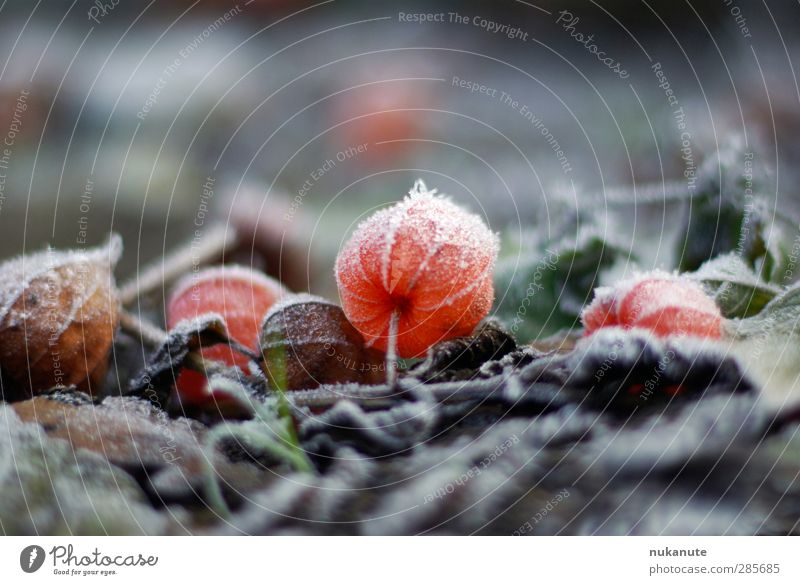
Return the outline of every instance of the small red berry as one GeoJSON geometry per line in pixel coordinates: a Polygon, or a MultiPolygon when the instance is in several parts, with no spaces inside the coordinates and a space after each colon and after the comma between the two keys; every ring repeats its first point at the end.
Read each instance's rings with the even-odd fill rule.
{"type": "Polygon", "coordinates": [[[394,319],[396,327],[396,354],[405,358],[423,356],[431,345],[443,340],[469,335],[491,308],[494,296],[492,274],[498,251],[498,239],[479,216],[469,213],[449,200],[427,191],[423,182],[419,181],[405,199],[391,207],[377,212],[361,224],[339,254],[336,264],[336,275],[343,309],[348,319],[364,337],[368,345],[388,352],[394,319]]]}
{"type": "MultiPolygon", "coordinates": [[[[258,339],[261,323],[269,308],[287,292],[279,283],[263,274],[245,267],[235,266],[222,266],[206,269],[185,278],[175,287],[167,306],[167,325],[172,329],[178,322],[208,313],[216,313],[224,317],[230,338],[246,347],[258,352],[258,339]]],[[[204,402],[211,398],[207,388],[207,379],[201,372],[185,369],[179,374],[176,386],[182,401],[195,404],[204,402]]],[[[249,358],[225,345],[216,345],[202,349],[201,354],[205,359],[219,361],[231,366],[237,366],[249,374],[249,358]]]]}
{"type": "Polygon", "coordinates": [[[603,327],[614,326],[648,329],[659,336],[684,335],[718,339],[722,336],[722,316],[716,304],[702,289],[699,285],[683,277],[656,271],[638,276],[611,287],[597,288],[595,299],[583,312],[581,316],[587,335],[603,327]]]}
{"type": "Polygon", "coordinates": [[[329,135],[334,148],[340,149],[342,144],[359,145],[357,149],[343,151],[348,157],[348,164],[364,165],[385,162],[413,152],[416,143],[408,139],[419,135],[424,129],[421,113],[414,107],[415,103],[424,103],[432,97],[417,83],[413,88],[400,82],[363,85],[354,91],[339,95],[331,113],[331,118],[341,123],[329,135]]]}
{"type": "Polygon", "coordinates": [[[615,326],[619,325],[616,312],[616,303],[613,296],[600,296],[600,291],[604,289],[599,289],[594,301],[587,310],[584,311],[582,317],[587,332],[596,330],[604,327],[615,326]]]}

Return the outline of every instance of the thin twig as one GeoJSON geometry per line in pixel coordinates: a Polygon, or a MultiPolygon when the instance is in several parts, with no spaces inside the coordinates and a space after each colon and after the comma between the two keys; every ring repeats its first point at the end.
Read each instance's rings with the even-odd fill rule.
{"type": "Polygon", "coordinates": [[[228,225],[220,225],[211,228],[200,241],[193,240],[171,252],[160,261],[155,262],[120,287],[120,298],[123,306],[130,305],[139,298],[162,288],[167,284],[195,270],[202,265],[221,258],[225,249],[233,245],[236,239],[235,229],[228,225]]]}
{"type": "Polygon", "coordinates": [[[167,336],[166,332],[158,327],[148,322],[144,321],[137,316],[123,309],[119,315],[121,329],[133,337],[137,338],[143,345],[160,346],[165,340],[167,336]]]}

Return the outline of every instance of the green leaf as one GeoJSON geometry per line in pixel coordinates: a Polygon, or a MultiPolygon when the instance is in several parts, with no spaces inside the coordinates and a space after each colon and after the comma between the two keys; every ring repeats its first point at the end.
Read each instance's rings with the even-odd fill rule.
{"type": "Polygon", "coordinates": [[[792,271],[786,269],[792,264],[790,256],[793,243],[790,236],[794,231],[794,223],[776,208],[774,202],[765,194],[774,192],[773,183],[755,154],[744,149],[738,144],[707,160],[698,172],[696,195],[689,202],[683,220],[683,227],[676,243],[677,268],[682,272],[691,272],[699,269],[707,260],[729,253],[735,253],[765,281],[784,285],[794,282],[792,271]]]}
{"type": "Polygon", "coordinates": [[[786,290],[767,305],[762,313],[765,315],[782,315],[795,318],[800,317],[800,285],[796,285],[786,290]]]}
{"type": "Polygon", "coordinates": [[[589,226],[583,226],[578,236],[566,237],[552,244],[541,240],[531,234],[515,247],[511,244],[504,247],[507,252],[498,264],[495,274],[495,288],[498,299],[495,314],[516,338],[524,342],[542,338],[579,325],[579,314],[589,300],[602,272],[611,267],[618,258],[633,256],[623,247],[611,244],[599,231],[589,226]]]}
{"type": "Polygon", "coordinates": [[[800,334],[800,284],[795,284],[771,300],[758,314],[751,317],[735,321],[735,335],[740,338],[747,338],[778,339],[783,338],[781,345],[787,343],[788,336],[800,334]]]}
{"type": "Polygon", "coordinates": [[[723,315],[728,318],[743,318],[755,315],[762,311],[768,303],[781,294],[782,289],[775,285],[764,282],[737,254],[729,253],[706,262],[694,273],[687,275],[704,285],[717,303],[723,315]]]}

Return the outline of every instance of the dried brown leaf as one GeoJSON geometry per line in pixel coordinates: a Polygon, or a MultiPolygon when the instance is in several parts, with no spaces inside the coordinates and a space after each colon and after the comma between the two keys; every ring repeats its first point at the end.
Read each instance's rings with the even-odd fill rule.
{"type": "Polygon", "coordinates": [[[264,321],[260,338],[260,346],[264,357],[263,368],[272,386],[288,390],[310,389],[325,384],[356,382],[367,384],[381,383],[386,377],[384,356],[382,352],[365,347],[363,338],[347,319],[340,307],[322,298],[309,295],[292,295],[271,309],[264,321]]]}

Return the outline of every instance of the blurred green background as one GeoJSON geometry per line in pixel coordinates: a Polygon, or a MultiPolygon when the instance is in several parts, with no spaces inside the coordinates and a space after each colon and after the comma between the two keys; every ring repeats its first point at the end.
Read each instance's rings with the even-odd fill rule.
{"type": "MultiPolygon", "coordinates": [[[[538,263],[558,240],[583,238],[588,227],[611,256],[589,257],[574,299],[561,299],[578,307],[595,282],[596,266],[676,266],[675,239],[693,193],[684,171],[706,165],[705,185],[724,174],[716,153],[734,143],[739,152],[752,152],[766,206],[794,218],[798,150],[793,136],[800,125],[799,93],[792,65],[798,58],[796,8],[785,3],[667,2],[449,2],[152,1],[8,1],[0,6],[0,138],[14,133],[1,169],[0,228],[4,258],[51,243],[63,248],[103,242],[111,231],[122,233],[127,246],[119,274],[129,274],[179,243],[202,237],[213,221],[253,225],[262,250],[248,259],[275,273],[276,254],[297,271],[290,284],[333,295],[332,263],[341,242],[366,213],[402,197],[417,177],[483,215],[504,238],[504,270],[513,276],[521,260],[538,263]],[[593,44],[625,69],[627,76],[618,75],[588,48],[593,44]],[[401,14],[445,14],[445,22],[409,22],[401,14]],[[659,63],[677,102],[671,103],[654,65],[659,63]],[[521,30],[516,39],[490,29],[504,25],[521,30]],[[656,183],[636,196],[627,188],[656,183]],[[675,107],[683,108],[685,128],[679,127],[675,107]],[[466,23],[451,22],[456,11],[466,23]]],[[[744,154],[731,162],[734,174],[744,172],[744,154]]]]}

